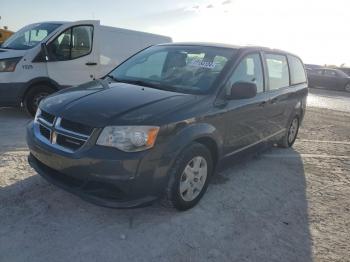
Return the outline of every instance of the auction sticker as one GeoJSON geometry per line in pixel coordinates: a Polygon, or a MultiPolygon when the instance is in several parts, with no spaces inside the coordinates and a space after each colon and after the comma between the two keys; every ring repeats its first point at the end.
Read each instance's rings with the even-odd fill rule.
{"type": "Polygon", "coordinates": [[[198,67],[211,69],[215,68],[216,64],[217,63],[207,61],[199,60],[194,60],[190,62],[189,65],[192,66],[198,67]]]}

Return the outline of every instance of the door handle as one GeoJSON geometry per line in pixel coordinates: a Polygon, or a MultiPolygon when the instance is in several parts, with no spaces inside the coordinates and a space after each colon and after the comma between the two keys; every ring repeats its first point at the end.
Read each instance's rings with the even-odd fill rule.
{"type": "Polygon", "coordinates": [[[94,66],[98,64],[95,62],[87,62],[86,65],[89,66],[94,66]]]}

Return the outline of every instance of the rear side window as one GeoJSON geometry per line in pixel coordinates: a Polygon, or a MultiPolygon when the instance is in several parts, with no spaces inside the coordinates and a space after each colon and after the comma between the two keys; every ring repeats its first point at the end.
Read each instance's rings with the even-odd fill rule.
{"type": "Polygon", "coordinates": [[[337,76],[337,72],[333,70],[325,70],[325,75],[328,76],[337,76]]]}
{"type": "Polygon", "coordinates": [[[285,87],[289,86],[289,73],[287,60],[286,56],[282,55],[274,54],[266,54],[265,57],[268,70],[269,84],[270,90],[276,90],[285,87]]]}
{"type": "Polygon", "coordinates": [[[300,59],[294,56],[289,55],[288,57],[291,75],[291,82],[292,84],[296,84],[305,83],[306,81],[306,77],[304,68],[302,63],[300,59]]]}

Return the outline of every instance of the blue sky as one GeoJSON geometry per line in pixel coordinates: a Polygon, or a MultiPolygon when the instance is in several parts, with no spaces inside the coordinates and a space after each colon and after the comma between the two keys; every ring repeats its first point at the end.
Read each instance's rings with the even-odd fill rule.
{"type": "Polygon", "coordinates": [[[350,0],[204,0],[143,0],[116,1],[108,0],[62,0],[58,1],[48,0],[16,0],[6,1],[2,0],[0,14],[0,26],[7,25],[10,29],[17,30],[27,24],[40,21],[61,20],[79,20],[94,19],[101,20],[102,24],[163,34],[171,36],[176,41],[197,41],[220,42],[236,44],[251,44],[283,49],[298,54],[303,58],[304,62],[324,64],[338,64],[345,63],[350,66],[350,13],[350,0]]]}

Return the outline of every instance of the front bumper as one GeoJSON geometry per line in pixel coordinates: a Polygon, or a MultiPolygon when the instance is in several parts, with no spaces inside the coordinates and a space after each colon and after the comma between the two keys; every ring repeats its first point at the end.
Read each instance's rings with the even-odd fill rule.
{"type": "Polygon", "coordinates": [[[128,208],[140,206],[148,204],[158,198],[163,189],[160,185],[165,183],[159,183],[155,182],[154,175],[157,171],[158,161],[147,161],[147,152],[141,152],[133,154],[121,152],[115,149],[93,145],[82,152],[76,153],[69,153],[58,150],[44,143],[35,137],[33,130],[33,125],[29,124],[27,128],[27,142],[30,152],[28,159],[31,166],[43,177],[50,182],[90,202],[103,206],[117,208],[128,208]]]}

